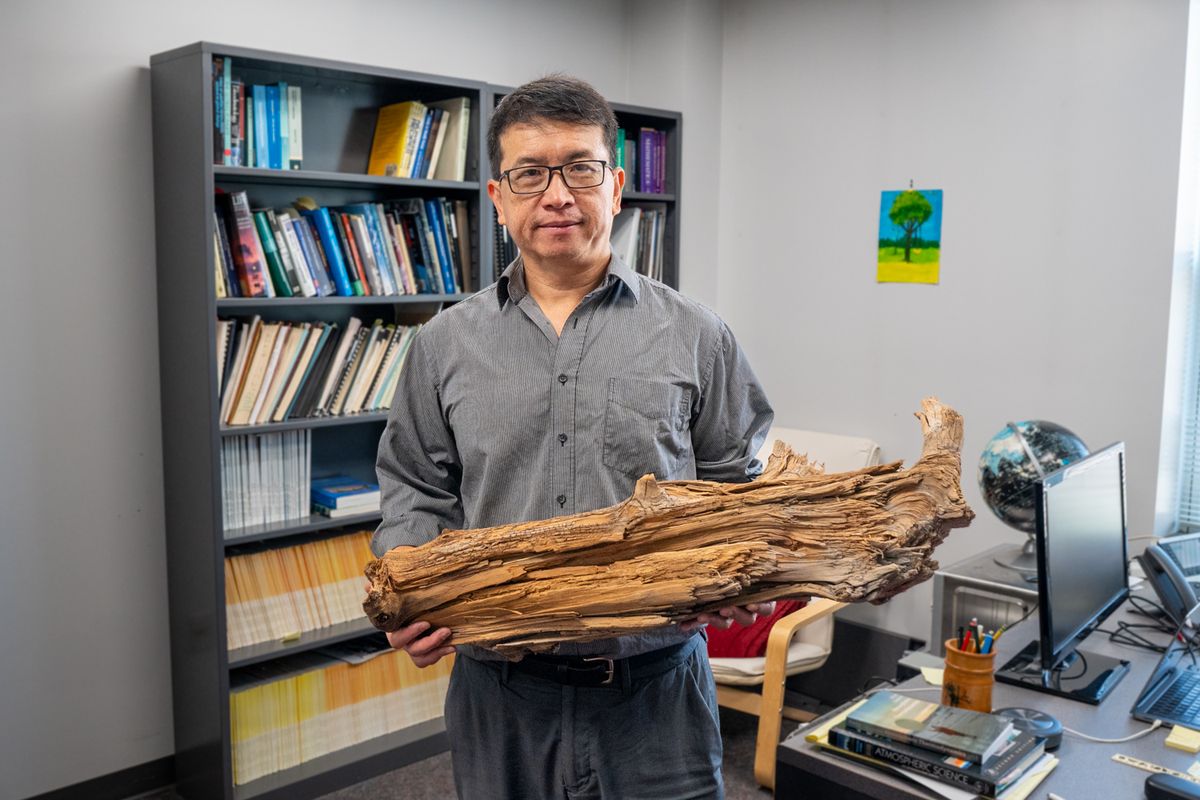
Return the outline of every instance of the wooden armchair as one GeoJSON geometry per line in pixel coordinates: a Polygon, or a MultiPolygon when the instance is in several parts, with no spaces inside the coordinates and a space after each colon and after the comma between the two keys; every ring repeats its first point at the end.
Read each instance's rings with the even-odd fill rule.
{"type": "MultiPolygon", "coordinates": [[[[825,663],[832,649],[834,613],[845,604],[817,597],[800,609],[777,620],[769,633],[765,656],[755,658],[711,658],[719,705],[759,716],[754,771],[760,785],[773,789],[775,782],[775,759],[783,718],[799,721],[813,719],[813,713],[785,706],[785,683],[788,676],[818,669],[825,663]]],[[[758,457],[765,461],[777,439],[785,442],[797,452],[808,454],[811,459],[825,464],[827,473],[853,470],[880,462],[879,445],[866,439],[778,427],[770,430],[758,457]]]]}

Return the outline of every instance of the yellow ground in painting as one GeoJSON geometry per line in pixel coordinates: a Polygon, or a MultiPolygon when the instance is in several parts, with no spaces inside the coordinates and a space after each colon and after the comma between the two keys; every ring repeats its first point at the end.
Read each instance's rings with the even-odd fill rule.
{"type": "Polygon", "coordinates": [[[939,279],[940,248],[921,249],[913,249],[910,255],[911,263],[903,262],[903,249],[886,247],[878,250],[877,282],[899,282],[937,284],[939,279]]]}

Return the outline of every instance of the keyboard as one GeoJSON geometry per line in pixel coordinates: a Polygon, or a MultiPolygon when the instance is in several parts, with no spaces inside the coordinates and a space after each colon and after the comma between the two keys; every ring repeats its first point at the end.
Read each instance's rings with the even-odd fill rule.
{"type": "Polygon", "coordinates": [[[1160,696],[1146,713],[1151,717],[1177,721],[1190,727],[1200,724],[1200,674],[1189,668],[1178,673],[1175,680],[1164,694],[1160,696]]]}

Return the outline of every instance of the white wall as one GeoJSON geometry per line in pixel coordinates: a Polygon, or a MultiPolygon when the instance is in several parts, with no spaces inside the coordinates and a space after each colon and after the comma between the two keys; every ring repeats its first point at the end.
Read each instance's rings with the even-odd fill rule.
{"type": "Polygon", "coordinates": [[[693,174],[717,161],[719,66],[694,72],[693,42],[720,47],[718,3],[671,2],[649,12],[626,0],[561,3],[550,0],[418,2],[247,2],[158,3],[141,0],[27,2],[5,2],[0,30],[0,241],[5,242],[0,267],[9,300],[0,319],[0,596],[3,654],[0,665],[0,799],[25,797],[167,756],[173,749],[165,581],[148,57],[198,39],[515,85],[557,69],[588,79],[613,100],[677,108],[698,135],[685,152],[684,207],[689,206],[683,253],[702,265],[685,279],[688,290],[715,303],[716,203],[693,174]],[[676,58],[661,64],[631,53],[632,42],[653,39],[676,58]]]}
{"type": "MultiPolygon", "coordinates": [[[[937,554],[946,565],[1000,542],[1023,540],[991,515],[975,486],[976,461],[986,441],[1009,420],[1048,419],[1067,425],[1094,448],[1122,438],[1128,445],[1131,537],[1151,532],[1162,406],[1187,22],[1187,1],[891,0],[847,3],[747,0],[724,5],[718,308],[746,346],[783,424],[870,436],[881,443],[885,458],[912,460],[919,454],[919,428],[911,415],[924,395],[936,394],[965,416],[964,490],[978,517],[973,527],[953,533],[937,554]],[[941,284],[937,287],[874,283],[880,190],[907,188],[911,178],[918,188],[944,189],[941,284]]],[[[929,582],[882,606],[849,609],[849,616],[924,638],[929,636],[929,582]]]]}

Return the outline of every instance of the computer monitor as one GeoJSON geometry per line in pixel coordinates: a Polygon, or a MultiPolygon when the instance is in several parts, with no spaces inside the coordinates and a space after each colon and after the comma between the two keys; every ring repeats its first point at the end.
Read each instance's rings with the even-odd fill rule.
{"type": "Polygon", "coordinates": [[[1039,640],[1031,643],[996,673],[998,680],[1091,703],[1099,703],[1127,671],[1129,662],[1079,650],[1077,646],[1128,598],[1124,443],[1118,442],[1045,476],[1036,486],[1036,537],[1039,607],[1039,640]]]}

